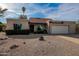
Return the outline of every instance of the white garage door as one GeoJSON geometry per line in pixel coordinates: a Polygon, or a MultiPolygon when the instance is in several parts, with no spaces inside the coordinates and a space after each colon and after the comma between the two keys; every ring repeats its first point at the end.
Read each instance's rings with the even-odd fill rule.
{"type": "Polygon", "coordinates": [[[51,34],[68,34],[68,26],[52,26],[51,29],[51,34]]]}

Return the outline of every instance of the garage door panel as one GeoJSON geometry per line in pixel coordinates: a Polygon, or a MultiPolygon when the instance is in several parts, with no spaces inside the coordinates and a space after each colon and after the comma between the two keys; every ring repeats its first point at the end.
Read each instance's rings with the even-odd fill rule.
{"type": "Polygon", "coordinates": [[[68,34],[68,26],[52,26],[51,31],[52,34],[68,34]]]}

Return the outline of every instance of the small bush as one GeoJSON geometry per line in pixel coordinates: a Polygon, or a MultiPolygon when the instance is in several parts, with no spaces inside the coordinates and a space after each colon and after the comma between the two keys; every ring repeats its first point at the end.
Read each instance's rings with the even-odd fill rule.
{"type": "Polygon", "coordinates": [[[23,44],[26,44],[26,42],[23,42],[23,44]]]}
{"type": "Polygon", "coordinates": [[[44,37],[42,36],[38,39],[41,41],[45,41],[44,37]]]}

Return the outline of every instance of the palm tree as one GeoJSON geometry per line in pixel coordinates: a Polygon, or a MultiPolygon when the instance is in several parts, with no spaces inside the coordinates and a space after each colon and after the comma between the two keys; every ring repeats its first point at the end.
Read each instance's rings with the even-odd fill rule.
{"type": "Polygon", "coordinates": [[[20,18],[27,19],[27,16],[25,14],[26,8],[24,7],[22,7],[22,13],[23,13],[20,17],[20,18]]]}
{"type": "Polygon", "coordinates": [[[25,6],[24,8],[23,6],[22,8],[23,16],[26,10],[25,6]]]}
{"type": "MultiPolygon", "coordinates": [[[[0,17],[4,17],[4,16],[5,11],[9,10],[5,8],[6,9],[2,9],[0,6],[0,17]]],[[[5,26],[6,25],[0,22],[0,31],[2,31],[5,26]]]]}
{"type": "Polygon", "coordinates": [[[4,16],[5,11],[9,10],[5,8],[6,9],[2,9],[0,6],[0,17],[4,16]]]}

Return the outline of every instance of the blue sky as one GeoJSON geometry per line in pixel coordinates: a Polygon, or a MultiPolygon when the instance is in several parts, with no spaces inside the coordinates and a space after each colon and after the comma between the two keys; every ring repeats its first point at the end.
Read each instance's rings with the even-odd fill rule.
{"type": "MultiPolygon", "coordinates": [[[[53,20],[61,20],[65,21],[63,20],[68,21],[75,21],[79,20],[79,4],[77,3],[8,3],[10,4],[6,3],[4,4],[0,4],[1,7],[9,9],[8,10],[7,12],[6,10],[5,17],[6,18],[18,18],[18,16],[22,14],[21,7],[24,7],[22,6],[26,7],[26,9],[25,16],[26,14],[28,18],[32,17],[37,18],[49,18],[53,20]]],[[[6,20],[2,18],[0,18],[0,21],[5,22],[6,22],[6,20]]]]}

